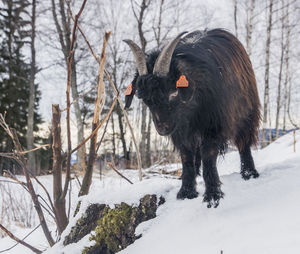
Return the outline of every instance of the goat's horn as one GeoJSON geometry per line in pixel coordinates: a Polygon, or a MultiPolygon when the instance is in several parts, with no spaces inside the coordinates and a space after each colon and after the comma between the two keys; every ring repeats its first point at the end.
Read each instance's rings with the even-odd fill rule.
{"type": "Polygon", "coordinates": [[[186,32],[181,32],[176,38],[171,41],[164,47],[162,51],[159,55],[155,63],[153,71],[154,74],[165,75],[167,75],[169,71],[171,59],[176,46],[180,39],[183,34],[188,33],[186,32]]]}
{"type": "Polygon", "coordinates": [[[140,76],[143,75],[148,74],[148,72],[146,62],[145,55],[139,46],[131,40],[123,40],[124,42],[128,44],[132,51],[136,62],[136,67],[137,65],[138,72],[140,76]]]}

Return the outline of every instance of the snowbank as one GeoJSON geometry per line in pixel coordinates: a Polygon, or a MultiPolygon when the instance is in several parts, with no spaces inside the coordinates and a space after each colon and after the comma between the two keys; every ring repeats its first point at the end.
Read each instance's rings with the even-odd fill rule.
{"type": "MultiPolygon", "coordinates": [[[[217,209],[208,209],[202,201],[202,195],[204,191],[204,184],[201,177],[197,178],[199,197],[192,200],[176,201],[176,194],[180,187],[180,180],[155,177],[139,183],[135,174],[131,171],[125,174],[136,183],[132,186],[122,179],[114,178],[107,178],[99,185],[99,179],[94,181],[91,192],[88,196],[82,198],[82,203],[79,214],[72,219],[61,239],[69,233],[71,228],[87,207],[93,203],[104,203],[113,207],[116,203],[125,202],[131,204],[137,204],[140,198],[146,194],[157,194],[165,196],[166,202],[157,209],[157,217],[139,225],[135,233],[144,235],[134,243],[119,253],[123,254],[172,253],[196,253],[225,253],[235,254],[259,253],[286,254],[299,252],[300,245],[300,133],[299,130],[296,134],[296,154],[293,147],[294,142],[292,133],[282,137],[264,149],[253,152],[257,169],[260,174],[260,178],[247,181],[242,180],[239,174],[239,157],[237,152],[232,152],[218,159],[218,167],[222,183],[222,189],[225,193],[225,197],[217,209]]],[[[92,244],[87,236],[77,243],[63,247],[62,240],[53,247],[45,253],[73,253],[80,253],[84,247],[92,244]]],[[[27,241],[38,247],[38,239],[44,238],[42,233],[37,231],[27,241]]],[[[11,245],[12,241],[7,238],[0,239],[0,249],[11,245]]],[[[8,253],[31,253],[19,246],[8,253]]],[[[172,165],[172,169],[178,166],[172,165]]],[[[21,234],[19,229],[17,234],[21,234]]]]}

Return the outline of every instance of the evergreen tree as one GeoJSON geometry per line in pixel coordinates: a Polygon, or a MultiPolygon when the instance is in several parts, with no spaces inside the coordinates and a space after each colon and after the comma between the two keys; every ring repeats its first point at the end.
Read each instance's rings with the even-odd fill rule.
{"type": "MultiPolygon", "coordinates": [[[[29,89],[30,64],[26,62],[23,53],[25,43],[25,39],[30,35],[29,26],[30,21],[24,19],[27,13],[27,9],[30,4],[27,0],[1,0],[0,17],[0,29],[1,33],[0,42],[0,112],[5,115],[5,119],[9,126],[16,129],[22,146],[26,147],[26,133],[28,109],[29,89]]],[[[0,130],[0,152],[10,152],[12,148],[12,144],[6,133],[2,130],[0,130]]],[[[34,120],[35,124],[34,128],[37,132],[37,124],[41,123],[41,118],[37,113],[38,104],[40,97],[40,93],[36,87],[35,113],[34,120]]],[[[0,161],[0,169],[2,174],[3,169],[11,169],[13,165],[11,161],[5,160],[2,158],[0,161]]]]}

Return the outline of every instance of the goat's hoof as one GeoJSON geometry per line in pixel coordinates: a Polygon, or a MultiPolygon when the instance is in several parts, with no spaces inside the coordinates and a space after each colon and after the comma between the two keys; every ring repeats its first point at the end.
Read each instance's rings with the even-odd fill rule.
{"type": "Polygon", "coordinates": [[[219,204],[220,199],[224,197],[224,193],[219,189],[218,189],[214,191],[206,191],[204,195],[203,202],[206,202],[207,204],[207,208],[211,208],[212,207],[217,208],[219,204]]]}
{"type": "Polygon", "coordinates": [[[241,171],[241,175],[244,180],[249,180],[251,178],[258,178],[259,176],[259,174],[256,169],[252,169],[250,170],[243,170],[241,171]]]}
{"type": "Polygon", "coordinates": [[[188,198],[188,199],[192,199],[198,197],[198,193],[194,188],[190,188],[182,187],[181,188],[178,193],[177,195],[177,199],[183,199],[181,200],[188,198]]]}

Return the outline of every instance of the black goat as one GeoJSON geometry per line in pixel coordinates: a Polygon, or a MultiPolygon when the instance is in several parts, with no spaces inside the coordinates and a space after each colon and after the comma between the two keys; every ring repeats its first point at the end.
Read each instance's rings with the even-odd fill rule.
{"type": "Polygon", "coordinates": [[[256,144],[260,119],[260,105],[254,72],[249,58],[242,44],[230,33],[221,29],[207,31],[195,31],[181,38],[184,33],[180,34],[160,51],[150,53],[146,58],[141,49],[133,41],[125,40],[133,52],[136,61],[138,72],[126,93],[126,107],[129,107],[136,91],[138,96],[150,109],[156,129],[160,135],[169,135],[181,155],[183,168],[182,177],[182,186],[177,195],[179,199],[198,197],[195,178],[203,161],[203,176],[206,188],[203,201],[208,202],[208,207],[217,207],[220,199],[224,195],[220,187],[220,182],[216,166],[216,160],[219,153],[223,153],[229,141],[235,144],[239,150],[241,161],[241,174],[244,179],[255,178],[259,176],[256,170],[251,153],[250,146],[256,144]]]}

